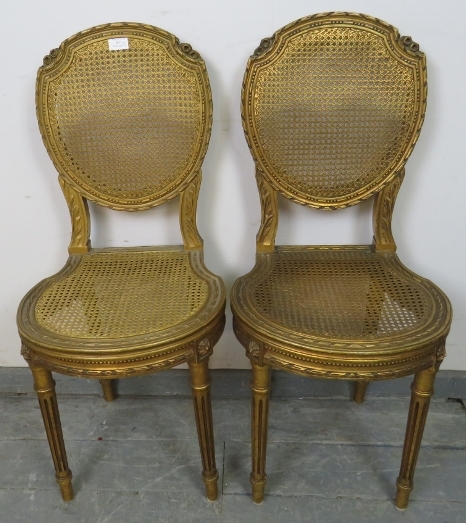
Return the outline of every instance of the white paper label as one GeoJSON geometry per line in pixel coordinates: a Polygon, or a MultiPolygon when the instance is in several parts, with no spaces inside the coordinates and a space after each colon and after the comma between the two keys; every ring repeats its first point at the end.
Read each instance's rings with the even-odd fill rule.
{"type": "Polygon", "coordinates": [[[113,51],[116,50],[120,50],[129,49],[129,47],[128,38],[114,38],[108,40],[109,50],[113,51]]]}

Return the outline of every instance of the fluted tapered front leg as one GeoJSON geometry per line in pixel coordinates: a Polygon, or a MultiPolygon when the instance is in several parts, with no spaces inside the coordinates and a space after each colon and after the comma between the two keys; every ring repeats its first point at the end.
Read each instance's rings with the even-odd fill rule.
{"type": "Polygon", "coordinates": [[[252,488],[252,495],[255,503],[262,503],[264,496],[264,490],[267,479],[265,471],[268,422],[269,398],[271,387],[271,368],[267,365],[261,366],[252,361],[252,378],[251,382],[252,396],[252,470],[250,477],[252,488]]]}
{"type": "Polygon", "coordinates": [[[413,479],[418,455],[426,420],[431,397],[433,393],[433,388],[436,372],[435,366],[431,368],[417,372],[411,387],[412,391],[411,399],[401,465],[400,472],[397,482],[397,491],[395,504],[398,508],[403,509],[407,507],[410,493],[413,487],[413,479]]]}
{"type": "Polygon", "coordinates": [[[30,364],[34,379],[34,387],[38,397],[47,436],[54,463],[56,474],[56,480],[59,485],[64,502],[72,500],[74,496],[72,484],[72,474],[68,466],[61,425],[58,407],[55,390],[55,383],[49,370],[34,364],[30,364]]]}
{"type": "Polygon", "coordinates": [[[218,489],[217,485],[219,476],[216,467],[212,416],[210,392],[210,380],[207,359],[199,363],[190,362],[189,364],[196,422],[203,468],[203,472],[202,476],[206,486],[207,498],[212,501],[216,500],[218,496],[218,489]]]}

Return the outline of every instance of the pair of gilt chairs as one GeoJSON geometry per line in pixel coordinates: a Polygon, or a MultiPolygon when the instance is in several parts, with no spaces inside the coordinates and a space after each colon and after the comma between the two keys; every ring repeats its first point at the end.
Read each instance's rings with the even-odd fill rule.
{"type": "MultiPolygon", "coordinates": [[[[367,382],[415,374],[396,499],[399,509],[407,505],[435,376],[445,354],[445,341],[452,318],[448,299],[436,286],[406,269],[398,259],[390,221],[407,160],[419,136],[426,107],[426,63],[416,43],[379,19],[351,13],[328,13],[302,18],[263,40],[248,61],[242,89],[242,124],[254,160],[262,210],[255,267],[249,274],[237,280],[230,294],[235,333],[252,363],[252,486],[254,502],[263,501],[271,371],[272,367],[312,377],[355,381],[354,401],[363,402],[367,382]],[[327,210],[343,208],[374,196],[372,245],[275,246],[278,217],[278,194],[302,205],[327,210]]],[[[72,500],[73,492],[51,371],[100,380],[106,400],[115,399],[114,379],[165,370],[186,362],[189,368],[207,498],[216,500],[218,474],[215,462],[208,359],[225,326],[225,290],[221,279],[208,271],[203,262],[203,243],[195,223],[202,162],[209,142],[212,118],[212,100],[205,64],[197,52],[160,28],[134,23],[115,23],[95,27],[71,37],[47,55],[38,74],[36,92],[37,115],[43,140],[56,169],[71,214],[72,234],[67,264],[58,274],[39,283],[23,299],[17,316],[23,355],[31,368],[63,500],[72,500]],[[183,247],[91,249],[88,201],[116,210],[139,211],[159,205],[180,195],[180,219],[183,247]]]]}

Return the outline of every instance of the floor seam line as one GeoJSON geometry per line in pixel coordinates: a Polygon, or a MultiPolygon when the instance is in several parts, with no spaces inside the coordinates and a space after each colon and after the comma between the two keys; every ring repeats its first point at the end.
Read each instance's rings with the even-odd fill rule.
{"type": "MultiPolygon", "coordinates": [[[[311,494],[279,494],[267,493],[263,502],[266,503],[266,498],[295,498],[299,499],[306,498],[312,498],[318,500],[359,500],[365,502],[365,501],[384,502],[389,501],[394,502],[393,497],[379,498],[373,498],[357,496],[341,496],[329,497],[321,495],[311,494]]],[[[415,499],[410,499],[410,503],[436,503],[440,504],[447,503],[466,504],[466,502],[455,500],[437,500],[415,499]]],[[[226,493],[225,496],[249,496],[249,494],[245,492],[246,493],[226,493]]]]}

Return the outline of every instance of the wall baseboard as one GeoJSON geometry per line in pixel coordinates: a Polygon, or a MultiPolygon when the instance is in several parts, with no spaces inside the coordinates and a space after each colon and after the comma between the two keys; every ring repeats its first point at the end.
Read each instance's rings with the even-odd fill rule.
{"type": "MultiPolygon", "coordinates": [[[[315,379],[303,377],[280,371],[273,371],[272,398],[351,398],[353,384],[347,381],[315,379]]],[[[120,379],[117,385],[119,396],[159,396],[190,397],[189,378],[189,371],[184,369],[174,369],[169,371],[146,376],[120,379]]],[[[211,373],[212,379],[212,399],[246,399],[250,397],[249,380],[251,371],[242,369],[212,369],[211,373]]],[[[26,368],[0,367],[0,396],[13,395],[35,395],[30,370],[26,368]]],[[[445,370],[438,373],[436,380],[434,398],[466,398],[466,371],[453,371],[445,370]]],[[[57,393],[61,395],[101,395],[101,387],[97,380],[77,378],[56,374],[57,393]]],[[[369,383],[365,397],[409,397],[412,375],[404,378],[369,383]]]]}

